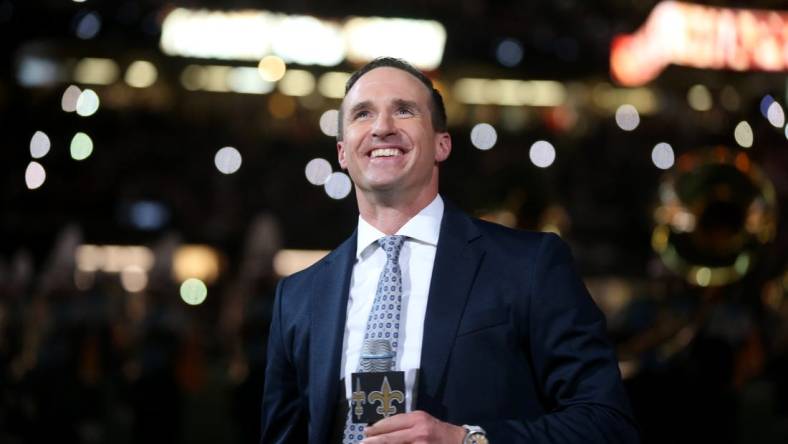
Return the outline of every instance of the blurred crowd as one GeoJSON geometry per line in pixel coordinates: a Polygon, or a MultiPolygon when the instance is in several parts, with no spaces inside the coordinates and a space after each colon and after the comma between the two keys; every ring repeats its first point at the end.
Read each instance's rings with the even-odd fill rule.
{"type": "MultiPolygon", "coordinates": [[[[254,443],[259,439],[259,420],[268,328],[273,300],[273,280],[270,267],[260,267],[256,273],[222,279],[211,286],[209,297],[201,306],[188,306],[178,295],[178,286],[168,274],[152,271],[146,289],[132,294],[124,289],[117,273],[93,272],[89,284],[75,282],[74,252],[66,233],[43,266],[36,266],[30,252],[21,250],[2,263],[0,279],[0,443],[157,443],[200,442],[254,443]]],[[[240,269],[250,269],[248,253],[244,264],[240,269]]]]}

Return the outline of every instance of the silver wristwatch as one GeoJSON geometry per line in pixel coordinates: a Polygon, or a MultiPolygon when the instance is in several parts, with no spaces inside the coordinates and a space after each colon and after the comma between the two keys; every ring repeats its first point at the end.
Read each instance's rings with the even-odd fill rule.
{"type": "Polygon", "coordinates": [[[462,444],[490,444],[486,436],[486,432],[482,428],[478,426],[468,425],[461,426],[466,430],[466,434],[462,444]]]}

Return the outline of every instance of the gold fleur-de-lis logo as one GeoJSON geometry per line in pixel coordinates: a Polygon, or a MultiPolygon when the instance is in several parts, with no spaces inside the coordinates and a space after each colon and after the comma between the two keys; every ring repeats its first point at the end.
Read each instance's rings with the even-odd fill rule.
{"type": "Polygon", "coordinates": [[[372,391],[368,396],[368,401],[371,403],[378,403],[381,405],[376,408],[376,412],[386,418],[396,413],[397,409],[392,405],[392,401],[398,401],[401,405],[404,401],[404,392],[397,390],[391,390],[387,377],[384,377],[380,391],[372,391]]]}
{"type": "Polygon", "coordinates": [[[351,402],[355,405],[354,410],[354,414],[360,419],[362,416],[364,411],[362,406],[366,401],[365,391],[361,391],[360,382],[360,378],[356,380],[356,390],[352,393],[351,402]]]}

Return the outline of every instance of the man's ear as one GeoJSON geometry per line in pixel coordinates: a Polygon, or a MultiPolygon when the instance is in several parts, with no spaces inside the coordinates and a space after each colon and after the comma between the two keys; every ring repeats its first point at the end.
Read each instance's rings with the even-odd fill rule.
{"type": "Polygon", "coordinates": [[[347,163],[345,157],[344,142],[342,141],[338,141],[337,144],[337,151],[338,161],[340,166],[343,170],[347,169],[347,163]]]}
{"type": "Polygon", "coordinates": [[[437,163],[442,162],[448,158],[451,152],[452,146],[451,135],[447,132],[436,134],[436,146],[435,159],[437,163]]]}

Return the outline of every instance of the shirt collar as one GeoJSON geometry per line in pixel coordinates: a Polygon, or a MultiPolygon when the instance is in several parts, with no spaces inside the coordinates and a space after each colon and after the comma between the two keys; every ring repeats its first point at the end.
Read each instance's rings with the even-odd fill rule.
{"type": "MultiPolygon", "coordinates": [[[[436,195],[435,199],[407,222],[398,230],[396,234],[406,236],[421,243],[433,246],[437,246],[441,223],[444,211],[444,203],[440,195],[436,195]]],[[[359,260],[367,249],[372,250],[371,246],[379,239],[386,236],[386,235],[359,216],[358,223],[357,246],[356,256],[359,260]]]]}

